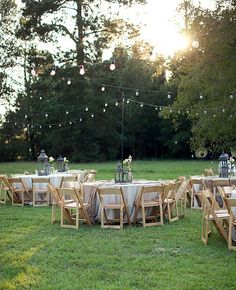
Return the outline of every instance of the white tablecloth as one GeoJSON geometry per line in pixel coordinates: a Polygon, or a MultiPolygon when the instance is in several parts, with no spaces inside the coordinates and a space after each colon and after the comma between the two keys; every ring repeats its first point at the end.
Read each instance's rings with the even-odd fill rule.
{"type": "MultiPolygon", "coordinates": [[[[164,181],[157,181],[139,180],[135,180],[131,183],[116,183],[113,181],[104,181],[100,180],[100,181],[91,182],[87,182],[83,184],[84,195],[85,201],[89,203],[91,208],[90,207],[90,211],[91,219],[94,221],[100,221],[100,202],[99,197],[97,193],[97,188],[100,187],[120,187],[123,189],[124,195],[125,200],[127,205],[129,214],[131,219],[131,221],[133,221],[134,215],[134,201],[135,201],[142,186],[149,186],[160,185],[166,182],[164,181]]],[[[111,216],[107,216],[110,217],[111,219],[111,216]]]]}
{"type": "MultiPolygon", "coordinates": [[[[233,226],[232,233],[232,237],[233,241],[236,241],[236,232],[234,227],[233,226]]],[[[236,198],[236,190],[233,190],[231,194],[232,199],[233,198],[236,198]]],[[[236,207],[233,207],[232,210],[235,216],[236,216],[236,207]]]]}
{"type": "Polygon", "coordinates": [[[54,173],[56,174],[52,174],[45,176],[39,176],[35,174],[29,175],[14,175],[17,176],[19,178],[21,178],[23,183],[27,189],[32,189],[32,178],[36,179],[39,178],[43,178],[47,179],[50,178],[50,182],[53,186],[58,187],[59,187],[62,179],[62,177],[67,176],[72,176],[72,174],[62,173],[54,173]]]}

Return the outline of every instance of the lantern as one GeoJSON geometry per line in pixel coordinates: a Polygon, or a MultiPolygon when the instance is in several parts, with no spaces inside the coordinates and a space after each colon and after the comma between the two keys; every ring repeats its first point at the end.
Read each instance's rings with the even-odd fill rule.
{"type": "Polygon", "coordinates": [[[46,168],[46,167],[48,163],[48,156],[46,155],[44,150],[41,150],[40,154],[37,159],[38,159],[38,175],[47,175],[46,168]]]}
{"type": "Polygon", "coordinates": [[[219,158],[219,171],[220,177],[227,178],[228,176],[228,154],[227,154],[223,152],[219,158]]]}
{"type": "Polygon", "coordinates": [[[119,160],[116,167],[115,176],[115,183],[121,183],[123,180],[123,170],[120,162],[119,160]]]}
{"type": "Polygon", "coordinates": [[[65,171],[65,167],[64,158],[60,155],[57,160],[58,172],[64,172],[65,171]]]}

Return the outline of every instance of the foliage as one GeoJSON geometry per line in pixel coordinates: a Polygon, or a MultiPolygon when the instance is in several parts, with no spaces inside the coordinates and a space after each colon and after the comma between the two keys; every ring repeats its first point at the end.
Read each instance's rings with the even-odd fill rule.
{"type": "Polygon", "coordinates": [[[190,33],[198,39],[199,47],[192,48],[175,56],[170,65],[170,69],[173,73],[170,86],[172,86],[177,93],[177,98],[172,107],[172,114],[169,113],[169,107],[164,112],[165,116],[181,123],[180,116],[184,122],[185,118],[190,121],[192,134],[191,143],[191,148],[194,150],[201,147],[205,147],[214,152],[218,152],[221,150],[228,150],[235,147],[236,140],[236,136],[234,132],[235,122],[235,103],[236,97],[235,92],[236,60],[235,56],[236,40],[236,32],[235,6],[232,1],[218,1],[218,5],[215,11],[204,10],[199,8],[192,10],[192,16],[189,21],[186,33],[190,33]]]}

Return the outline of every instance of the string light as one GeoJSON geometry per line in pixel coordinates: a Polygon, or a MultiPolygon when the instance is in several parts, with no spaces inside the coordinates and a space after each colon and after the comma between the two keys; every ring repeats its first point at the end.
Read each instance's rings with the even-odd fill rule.
{"type": "Polygon", "coordinates": [[[94,118],[94,114],[91,114],[91,117],[94,118]]]}
{"type": "Polygon", "coordinates": [[[135,93],[136,96],[139,96],[139,93],[138,88],[135,93]]]}
{"type": "Polygon", "coordinates": [[[79,121],[82,122],[83,119],[81,117],[79,121]]]}
{"type": "Polygon", "coordinates": [[[50,73],[51,76],[53,76],[57,73],[56,72],[55,68],[53,68],[50,73]]]}
{"type": "Polygon", "coordinates": [[[167,98],[170,99],[171,99],[171,92],[168,92],[167,98]]]}
{"type": "Polygon", "coordinates": [[[70,85],[71,83],[71,78],[68,78],[67,83],[67,85],[70,85]]]}
{"type": "Polygon", "coordinates": [[[109,106],[107,105],[109,104],[105,103],[105,107],[109,106]]]}
{"type": "Polygon", "coordinates": [[[66,112],[67,116],[69,113],[67,110],[66,112]]]}
{"type": "Polygon", "coordinates": [[[80,65],[80,72],[79,70],[80,75],[84,75],[85,73],[84,65],[80,65]]]}
{"type": "Polygon", "coordinates": [[[46,119],[48,116],[47,112],[45,115],[46,119]]]}
{"type": "Polygon", "coordinates": [[[141,103],[140,105],[141,109],[143,107],[143,103],[141,103]]]}
{"type": "Polygon", "coordinates": [[[88,107],[86,107],[85,111],[88,111],[88,107]]]}
{"type": "Polygon", "coordinates": [[[116,102],[115,105],[118,106],[118,102],[116,102]]]}
{"type": "Polygon", "coordinates": [[[129,104],[130,100],[127,100],[127,104],[129,104]]]}
{"type": "Polygon", "coordinates": [[[110,66],[110,70],[113,71],[116,69],[115,62],[115,60],[112,60],[110,66]]]}
{"type": "Polygon", "coordinates": [[[105,89],[105,85],[102,85],[101,91],[103,91],[104,93],[105,89]]]}
{"type": "Polygon", "coordinates": [[[106,110],[107,109],[103,108],[103,112],[106,112],[106,110]]]}
{"type": "Polygon", "coordinates": [[[229,97],[231,99],[235,98],[234,97],[232,93],[231,93],[229,97]]]}
{"type": "Polygon", "coordinates": [[[37,73],[34,67],[31,67],[31,74],[33,77],[37,76],[37,73]]]}
{"type": "Polygon", "coordinates": [[[199,99],[202,100],[204,98],[202,94],[200,94],[199,99]]]}

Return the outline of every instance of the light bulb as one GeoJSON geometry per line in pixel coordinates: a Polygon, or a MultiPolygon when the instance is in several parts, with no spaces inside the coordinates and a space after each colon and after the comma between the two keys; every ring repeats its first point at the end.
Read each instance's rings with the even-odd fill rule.
{"type": "Polygon", "coordinates": [[[139,92],[140,91],[136,90],[135,95],[138,96],[139,96],[139,92]]]}
{"type": "Polygon", "coordinates": [[[70,85],[71,83],[71,78],[68,78],[67,83],[67,85],[70,85]]]}
{"type": "Polygon", "coordinates": [[[50,73],[51,76],[54,76],[56,73],[55,69],[53,68],[51,72],[50,73]]]}
{"type": "Polygon", "coordinates": [[[167,98],[170,99],[171,99],[171,92],[168,92],[167,98]]]}
{"type": "Polygon", "coordinates": [[[229,98],[230,96],[230,99],[233,99],[233,94],[230,94],[229,98]]]}
{"type": "Polygon", "coordinates": [[[199,43],[198,40],[194,39],[192,43],[192,45],[194,48],[198,48],[199,47],[199,43]]]}
{"type": "Polygon", "coordinates": [[[113,59],[110,65],[110,70],[113,71],[115,70],[116,66],[115,65],[115,61],[113,59]]]}
{"type": "Polygon", "coordinates": [[[201,101],[203,99],[203,95],[201,93],[199,97],[200,99],[201,101]]]}
{"type": "Polygon", "coordinates": [[[31,69],[31,74],[33,77],[37,76],[37,74],[33,66],[31,69]]]}
{"type": "Polygon", "coordinates": [[[105,91],[105,85],[102,85],[101,91],[105,91]]]}
{"type": "Polygon", "coordinates": [[[118,106],[118,102],[116,102],[115,105],[118,106]]]}
{"type": "Polygon", "coordinates": [[[106,110],[107,109],[103,108],[103,112],[106,112],[106,110]]]}
{"type": "Polygon", "coordinates": [[[142,104],[141,102],[140,107],[143,107],[143,103],[142,104]]]}
{"type": "Polygon", "coordinates": [[[107,105],[109,104],[105,103],[105,107],[109,106],[107,105]]]}
{"type": "Polygon", "coordinates": [[[79,70],[80,75],[84,75],[85,74],[85,70],[83,65],[80,65],[80,72],[79,70]]]}
{"type": "Polygon", "coordinates": [[[67,110],[66,112],[67,116],[69,113],[67,110]]]}

